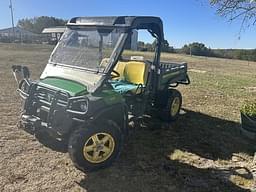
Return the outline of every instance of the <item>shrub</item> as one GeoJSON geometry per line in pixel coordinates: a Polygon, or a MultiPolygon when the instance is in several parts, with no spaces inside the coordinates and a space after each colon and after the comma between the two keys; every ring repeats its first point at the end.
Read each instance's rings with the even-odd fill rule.
{"type": "Polygon", "coordinates": [[[248,101],[242,106],[241,110],[241,114],[242,113],[249,116],[254,117],[256,118],[256,101],[248,101]]]}

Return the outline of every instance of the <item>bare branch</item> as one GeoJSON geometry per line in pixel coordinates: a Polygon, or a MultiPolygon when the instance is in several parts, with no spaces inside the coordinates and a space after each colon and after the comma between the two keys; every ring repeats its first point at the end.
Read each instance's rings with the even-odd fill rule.
{"type": "Polygon", "coordinates": [[[221,16],[226,18],[230,21],[239,20],[241,21],[241,25],[239,35],[240,35],[242,30],[246,27],[250,27],[252,25],[256,25],[256,0],[210,0],[210,4],[214,7],[216,8],[216,12],[221,16]]]}

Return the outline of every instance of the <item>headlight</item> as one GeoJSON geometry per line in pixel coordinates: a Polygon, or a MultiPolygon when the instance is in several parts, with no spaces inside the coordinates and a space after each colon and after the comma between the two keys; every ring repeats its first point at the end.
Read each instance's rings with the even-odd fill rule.
{"type": "Polygon", "coordinates": [[[87,112],[88,110],[88,102],[84,101],[80,103],[80,108],[82,112],[87,112]]]}
{"type": "Polygon", "coordinates": [[[84,96],[79,96],[81,97],[77,97],[69,98],[69,103],[68,107],[67,112],[79,115],[85,115],[88,111],[89,110],[88,107],[89,102],[88,98],[84,96]]]}

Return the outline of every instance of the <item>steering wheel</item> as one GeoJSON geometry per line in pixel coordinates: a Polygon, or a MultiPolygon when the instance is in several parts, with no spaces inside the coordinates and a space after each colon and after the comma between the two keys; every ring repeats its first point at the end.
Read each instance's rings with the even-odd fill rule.
{"type": "Polygon", "coordinates": [[[112,79],[120,77],[120,75],[117,71],[113,70],[111,73],[111,77],[112,79]]]}

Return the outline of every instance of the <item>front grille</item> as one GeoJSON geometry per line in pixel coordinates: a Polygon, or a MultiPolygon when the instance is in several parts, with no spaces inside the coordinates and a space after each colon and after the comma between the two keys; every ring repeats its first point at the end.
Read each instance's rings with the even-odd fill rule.
{"type": "Polygon", "coordinates": [[[50,107],[54,99],[57,97],[57,99],[56,104],[63,107],[66,107],[68,103],[68,95],[64,93],[56,91],[46,88],[38,87],[36,91],[35,95],[39,102],[45,105],[50,107]]]}
{"type": "Polygon", "coordinates": [[[34,93],[34,99],[35,113],[34,115],[38,117],[43,121],[48,123],[53,117],[53,116],[56,112],[57,111],[65,111],[66,108],[68,104],[68,101],[69,95],[66,93],[50,89],[45,87],[39,86],[37,86],[34,93]]]}

